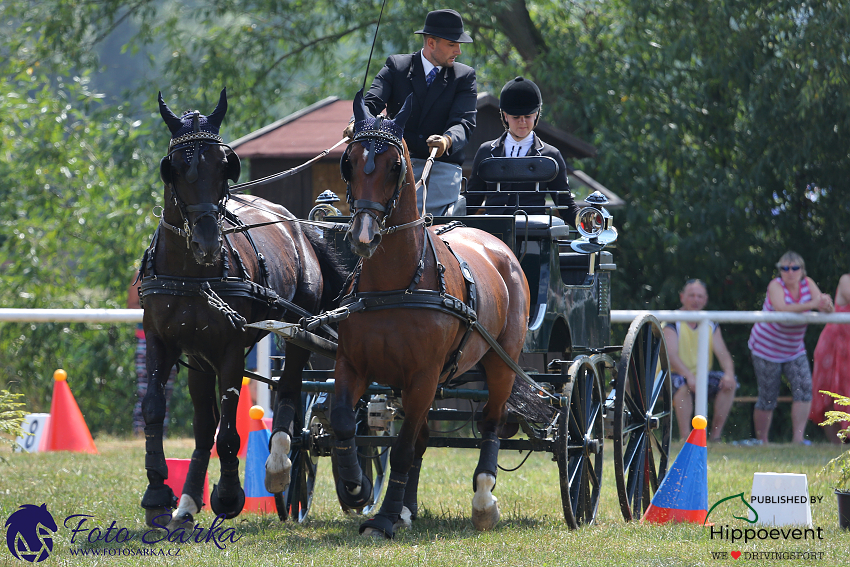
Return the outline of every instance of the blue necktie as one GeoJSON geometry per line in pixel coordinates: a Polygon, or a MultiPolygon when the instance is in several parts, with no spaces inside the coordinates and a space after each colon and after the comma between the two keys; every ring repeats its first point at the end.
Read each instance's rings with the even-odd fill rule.
{"type": "Polygon", "coordinates": [[[426,77],[426,84],[429,88],[438,73],[438,71],[437,67],[433,67],[426,77]]]}

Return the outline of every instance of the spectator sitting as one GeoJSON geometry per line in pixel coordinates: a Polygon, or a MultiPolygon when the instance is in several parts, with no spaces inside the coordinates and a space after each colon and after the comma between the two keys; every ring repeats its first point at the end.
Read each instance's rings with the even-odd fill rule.
{"type": "MultiPolygon", "coordinates": [[[[673,324],[667,324],[663,327],[672,374],[673,401],[680,434],[685,440],[690,432],[694,406],[693,397],[696,387],[697,349],[698,342],[697,323],[677,322],[673,324]]],[[[720,326],[713,322],[709,322],[712,328],[709,343],[709,369],[712,365],[711,355],[715,355],[723,371],[710,371],[708,375],[708,397],[714,400],[714,413],[709,441],[720,441],[723,428],[733,402],[738,385],[734,370],[734,363],[722,337],[720,326]]],[[[708,300],[707,286],[700,279],[690,279],[680,291],[681,311],[702,311],[708,300]]]]}

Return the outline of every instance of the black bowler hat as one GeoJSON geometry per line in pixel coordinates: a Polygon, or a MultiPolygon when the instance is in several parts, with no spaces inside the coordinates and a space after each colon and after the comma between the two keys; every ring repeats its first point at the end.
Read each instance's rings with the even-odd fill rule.
{"type": "Polygon", "coordinates": [[[429,35],[460,43],[473,43],[472,38],[464,32],[463,21],[459,13],[454,10],[448,9],[430,11],[426,17],[424,28],[413,33],[429,35]]]}
{"type": "Polygon", "coordinates": [[[542,97],[539,88],[532,81],[527,80],[520,76],[507,83],[500,92],[500,109],[510,115],[518,116],[529,115],[540,110],[542,103],[542,97]]]}

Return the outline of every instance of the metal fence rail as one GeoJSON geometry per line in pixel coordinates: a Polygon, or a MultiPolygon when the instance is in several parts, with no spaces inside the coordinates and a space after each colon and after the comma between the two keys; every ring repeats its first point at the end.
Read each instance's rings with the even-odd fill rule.
{"type": "MultiPolygon", "coordinates": [[[[707,385],[709,354],[710,322],[720,323],[751,324],[758,322],[776,322],[790,324],[811,324],[822,325],[830,323],[850,324],[850,313],[838,313],[826,314],[817,312],[797,313],[753,311],[691,311],[669,310],[646,311],[638,310],[611,310],[611,322],[629,324],[641,314],[649,312],[662,322],[685,321],[683,322],[698,322],[697,390],[695,394],[695,414],[707,415],[707,385]]],[[[24,309],[0,308],[0,322],[18,322],[41,323],[51,322],[66,323],[76,322],[93,323],[137,323],[142,321],[143,309],[24,309]]],[[[269,345],[263,344],[258,347],[258,373],[270,376],[270,369],[268,361],[269,345]]],[[[264,399],[262,405],[268,405],[268,401],[264,399]]]]}

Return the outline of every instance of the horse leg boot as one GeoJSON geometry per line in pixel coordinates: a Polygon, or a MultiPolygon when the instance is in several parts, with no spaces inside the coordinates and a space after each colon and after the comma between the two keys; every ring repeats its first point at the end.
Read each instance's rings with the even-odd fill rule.
{"type": "Polygon", "coordinates": [[[353,410],[345,404],[341,403],[331,411],[331,424],[335,434],[338,438],[334,447],[334,454],[337,460],[338,478],[336,489],[338,497],[341,503],[353,509],[363,508],[370,500],[372,493],[372,484],[369,478],[364,475],[359,462],[354,436],[355,430],[355,422],[353,410]]]}
{"type": "Polygon", "coordinates": [[[145,509],[145,523],[150,527],[154,527],[153,519],[168,513],[177,506],[177,499],[170,487],[164,483],[168,476],[168,470],[165,458],[162,441],[163,437],[163,422],[145,426],[146,451],[145,460],[145,466],[149,483],[141,502],[141,506],[145,509]]]}
{"type": "Polygon", "coordinates": [[[409,479],[409,475],[391,471],[385,495],[379,512],[372,518],[362,523],[359,529],[360,534],[373,537],[385,537],[391,540],[394,536],[395,528],[404,507],[405,488],[409,479]]]}
{"type": "Polygon", "coordinates": [[[410,522],[416,519],[418,511],[418,489],[419,479],[422,463],[422,458],[415,458],[411,467],[408,473],[408,480],[405,488],[403,501],[404,507],[407,511],[406,515],[403,509],[401,518],[404,527],[410,527],[410,522]]]}
{"type": "Polygon", "coordinates": [[[473,499],[472,519],[475,528],[480,531],[490,530],[498,523],[500,516],[497,500],[492,493],[496,483],[496,476],[499,446],[499,438],[495,432],[483,432],[482,437],[482,443],[479,462],[473,476],[473,488],[475,492],[473,499]]]}
{"type": "Polygon", "coordinates": [[[191,528],[194,522],[194,515],[199,513],[204,503],[203,485],[210,458],[210,449],[196,449],[193,453],[179,503],[167,527],[170,532],[184,524],[184,529],[191,528]]]}
{"type": "Polygon", "coordinates": [[[221,473],[219,484],[215,485],[211,494],[210,503],[213,512],[217,515],[224,514],[226,519],[230,519],[239,515],[245,505],[245,494],[239,480],[239,460],[237,456],[240,444],[240,438],[234,426],[227,428],[224,432],[220,431],[217,443],[218,452],[220,457],[221,473]]]}

